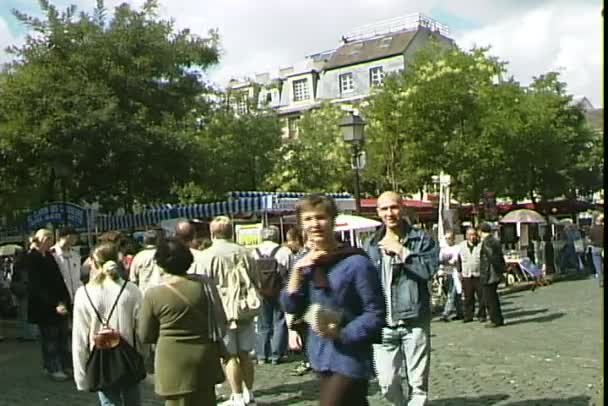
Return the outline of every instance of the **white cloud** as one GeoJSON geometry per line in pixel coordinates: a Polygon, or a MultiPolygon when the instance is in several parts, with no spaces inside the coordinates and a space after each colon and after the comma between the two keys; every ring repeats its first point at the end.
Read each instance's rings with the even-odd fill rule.
{"type": "Polygon", "coordinates": [[[18,38],[12,34],[5,20],[0,16],[0,65],[7,62],[11,61],[11,56],[4,51],[9,46],[21,44],[24,38],[18,38]]]}
{"type": "Polygon", "coordinates": [[[477,30],[465,33],[455,39],[462,48],[469,48],[475,44],[482,46],[491,45],[491,53],[509,62],[509,72],[524,85],[528,84],[533,77],[551,71],[561,72],[561,80],[567,83],[569,93],[587,96],[596,107],[603,107],[602,92],[603,75],[602,70],[602,28],[601,5],[587,4],[580,2],[560,2],[550,3],[477,30]]]}
{"type": "MultiPolygon", "coordinates": [[[[416,12],[432,16],[433,9],[482,28],[466,32],[452,31],[457,43],[466,49],[475,42],[481,45],[491,45],[494,54],[509,62],[511,73],[525,85],[531,77],[559,67],[564,67],[562,79],[567,82],[571,93],[586,95],[597,106],[601,106],[602,20],[600,13],[602,2],[598,0],[518,0],[462,0],[455,2],[436,0],[312,0],[303,3],[289,0],[225,0],[221,1],[199,0],[161,0],[160,15],[174,19],[178,27],[188,27],[194,32],[204,36],[210,28],[219,28],[224,53],[219,64],[210,70],[209,77],[223,84],[232,76],[243,76],[261,72],[274,71],[280,67],[299,63],[306,55],[335,47],[343,34],[355,28],[381,20],[416,12]]],[[[94,6],[95,0],[50,0],[60,7],[76,2],[81,10],[90,11],[94,6]]],[[[106,5],[109,10],[126,0],[106,0],[106,5]]],[[[135,6],[141,5],[144,0],[128,1],[135,6]]],[[[451,21],[439,21],[449,26],[451,21]]],[[[0,35],[1,42],[6,35],[0,35]]]]}

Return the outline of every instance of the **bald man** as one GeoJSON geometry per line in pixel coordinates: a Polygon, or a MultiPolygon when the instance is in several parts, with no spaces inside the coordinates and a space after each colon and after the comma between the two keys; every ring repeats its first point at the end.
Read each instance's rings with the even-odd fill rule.
{"type": "Polygon", "coordinates": [[[430,365],[430,330],[431,310],[428,283],[438,267],[438,249],[435,243],[426,233],[409,225],[403,218],[402,196],[395,192],[385,192],[377,199],[377,212],[383,225],[366,244],[366,251],[379,272],[387,302],[387,325],[383,330],[381,345],[374,345],[374,356],[379,384],[383,395],[392,405],[424,406],[427,402],[430,365]],[[402,382],[400,371],[403,366],[407,372],[406,382],[402,382]]]}

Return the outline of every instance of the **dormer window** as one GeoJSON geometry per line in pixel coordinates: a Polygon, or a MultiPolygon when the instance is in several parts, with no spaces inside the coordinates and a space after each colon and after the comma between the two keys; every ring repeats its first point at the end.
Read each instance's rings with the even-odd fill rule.
{"type": "Polygon", "coordinates": [[[380,66],[376,67],[370,68],[370,86],[378,86],[382,84],[384,79],[384,75],[383,68],[382,66],[380,66]]]}
{"type": "Polygon", "coordinates": [[[353,55],[358,54],[361,50],[363,46],[363,43],[359,42],[359,43],[352,44],[350,48],[350,54],[353,55]]]}
{"type": "Polygon", "coordinates": [[[343,93],[349,92],[354,90],[354,83],[353,74],[351,73],[340,74],[339,77],[340,91],[343,93]]]}
{"type": "Polygon", "coordinates": [[[392,37],[387,37],[382,39],[379,45],[382,48],[386,48],[390,46],[392,41],[392,37]]]}
{"type": "Polygon", "coordinates": [[[310,96],[308,84],[308,79],[302,79],[293,81],[293,99],[295,102],[302,101],[310,99],[310,96]]]}

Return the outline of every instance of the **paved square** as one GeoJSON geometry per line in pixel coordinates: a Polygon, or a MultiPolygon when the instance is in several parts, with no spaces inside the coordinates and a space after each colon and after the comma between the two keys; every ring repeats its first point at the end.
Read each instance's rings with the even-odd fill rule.
{"type": "MultiPolygon", "coordinates": [[[[432,329],[431,406],[495,405],[500,406],[557,406],[600,405],[603,391],[602,357],[603,345],[603,291],[593,279],[561,282],[533,291],[524,291],[501,296],[507,326],[488,330],[478,323],[463,324],[457,321],[447,323],[433,322],[432,329]]],[[[0,406],[42,405],[51,406],[97,405],[95,394],[76,392],[73,382],[53,383],[41,373],[39,343],[19,343],[12,340],[6,340],[0,344],[0,406]]],[[[293,405],[300,406],[317,404],[317,384],[313,376],[293,377],[289,374],[296,363],[287,363],[276,366],[266,365],[257,368],[256,394],[261,405],[293,405]]],[[[162,405],[152,392],[152,376],[144,384],[144,405],[162,405]]],[[[386,405],[381,399],[376,386],[372,384],[370,402],[374,406],[386,405]]]]}

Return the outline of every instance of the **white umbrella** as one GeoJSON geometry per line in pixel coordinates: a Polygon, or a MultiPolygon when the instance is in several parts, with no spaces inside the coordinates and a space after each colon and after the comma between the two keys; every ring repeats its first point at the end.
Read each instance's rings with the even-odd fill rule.
{"type": "Polygon", "coordinates": [[[533,210],[527,209],[519,209],[510,212],[505,215],[500,221],[502,223],[530,223],[545,224],[546,222],[543,216],[539,213],[533,210]]]}
{"type": "Polygon", "coordinates": [[[359,231],[364,230],[372,230],[381,225],[381,222],[364,217],[352,215],[344,214],[340,214],[336,217],[335,230],[337,232],[353,230],[359,231]]]}
{"type": "Polygon", "coordinates": [[[22,249],[24,248],[19,245],[15,244],[5,244],[7,245],[0,246],[0,256],[9,256],[14,255],[17,251],[24,250],[22,249]]]}

